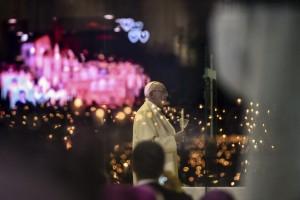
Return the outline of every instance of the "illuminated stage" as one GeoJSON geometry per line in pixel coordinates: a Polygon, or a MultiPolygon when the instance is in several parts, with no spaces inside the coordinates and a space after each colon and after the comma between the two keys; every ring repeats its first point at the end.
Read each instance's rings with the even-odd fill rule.
{"type": "Polygon", "coordinates": [[[48,36],[44,36],[31,43],[24,43],[22,47],[22,56],[24,63],[28,68],[16,70],[11,67],[1,72],[2,98],[10,98],[10,108],[15,107],[16,102],[20,99],[19,95],[20,91],[24,91],[26,100],[32,104],[44,103],[50,101],[52,105],[58,102],[62,106],[68,101],[75,98],[79,98],[88,105],[94,104],[99,105],[105,105],[111,108],[114,108],[126,105],[132,106],[139,95],[142,88],[149,80],[148,76],[144,74],[143,69],[140,65],[127,61],[115,61],[113,57],[107,58],[102,54],[99,54],[98,59],[86,61],[83,52],[80,56],[82,61],[80,62],[71,49],[65,49],[61,51],[57,43],[52,50],[50,39],[48,36]]]}

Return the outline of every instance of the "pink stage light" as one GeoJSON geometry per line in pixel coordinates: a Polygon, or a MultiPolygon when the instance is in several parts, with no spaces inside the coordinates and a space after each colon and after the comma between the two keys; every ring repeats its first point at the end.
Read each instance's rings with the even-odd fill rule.
{"type": "MultiPolygon", "coordinates": [[[[25,43],[22,49],[22,53],[24,61],[30,68],[30,72],[14,72],[9,74],[8,72],[2,72],[1,76],[3,91],[9,92],[13,84],[16,95],[11,103],[12,108],[17,100],[17,91],[24,90],[27,97],[33,104],[47,102],[45,101],[55,102],[59,101],[62,106],[69,100],[73,98],[79,98],[88,105],[94,102],[100,105],[106,105],[111,108],[119,107],[125,105],[133,105],[140,92],[144,86],[149,80],[148,76],[144,74],[143,69],[140,65],[125,61],[119,62],[112,59],[105,59],[104,54],[101,60],[93,60],[82,63],[76,57],[72,50],[68,49],[61,52],[57,43],[52,50],[49,36],[43,36],[33,44],[25,43]],[[31,77],[26,79],[27,85],[20,82],[21,77],[31,77]],[[38,80],[36,84],[32,81],[35,79],[38,80]],[[13,79],[8,77],[15,77],[13,79]]],[[[8,94],[2,94],[3,98],[8,94]]]]}
{"type": "Polygon", "coordinates": [[[104,18],[108,20],[110,20],[114,19],[114,15],[110,14],[106,14],[105,16],[104,14],[104,18]]]}
{"type": "Polygon", "coordinates": [[[11,24],[16,24],[17,23],[17,19],[13,18],[9,18],[11,19],[8,19],[8,23],[11,24]]]}

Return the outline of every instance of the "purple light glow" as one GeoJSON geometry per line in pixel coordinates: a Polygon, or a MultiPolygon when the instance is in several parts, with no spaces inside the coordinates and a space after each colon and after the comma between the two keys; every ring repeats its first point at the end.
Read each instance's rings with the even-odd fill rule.
{"type": "Polygon", "coordinates": [[[19,91],[25,91],[27,100],[34,104],[49,101],[53,103],[58,101],[62,105],[72,98],[81,98],[88,106],[94,102],[100,105],[106,105],[112,108],[127,105],[133,105],[135,99],[140,93],[140,91],[149,80],[149,77],[143,73],[143,69],[140,65],[132,63],[128,61],[121,62],[104,60],[93,60],[83,63],[79,62],[71,49],[60,51],[59,46],[56,44],[52,50],[49,37],[44,36],[33,43],[25,43],[22,49],[22,55],[24,62],[30,68],[30,72],[18,71],[11,70],[2,72],[0,75],[2,88],[2,98],[9,96],[10,100],[10,106],[13,107],[18,99],[19,91]],[[38,83],[33,83],[35,78],[38,83]]]}

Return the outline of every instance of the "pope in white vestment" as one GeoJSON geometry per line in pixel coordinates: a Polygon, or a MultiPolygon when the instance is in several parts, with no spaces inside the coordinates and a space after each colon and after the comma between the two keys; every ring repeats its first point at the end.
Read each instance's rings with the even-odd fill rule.
{"type": "MultiPolygon", "coordinates": [[[[137,112],[134,120],[133,129],[133,149],[141,141],[149,140],[154,141],[158,143],[163,147],[165,154],[166,161],[165,162],[164,170],[172,172],[178,178],[178,168],[177,149],[176,138],[178,139],[182,134],[182,132],[176,134],[174,127],[170,123],[161,111],[161,108],[167,103],[166,99],[168,95],[166,88],[163,84],[159,82],[154,81],[147,84],[144,90],[145,95],[146,99],[144,103],[137,112]]],[[[136,183],[135,173],[134,175],[134,183],[136,183]]]]}

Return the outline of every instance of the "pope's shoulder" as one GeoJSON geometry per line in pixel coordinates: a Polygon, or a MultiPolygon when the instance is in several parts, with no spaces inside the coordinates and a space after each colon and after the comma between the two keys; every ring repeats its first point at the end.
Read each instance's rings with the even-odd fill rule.
{"type": "Polygon", "coordinates": [[[145,101],[143,105],[138,109],[135,115],[134,122],[141,121],[143,121],[148,118],[152,118],[153,116],[153,112],[151,108],[151,104],[148,103],[150,102],[145,101]]]}
{"type": "Polygon", "coordinates": [[[140,113],[141,114],[145,112],[149,112],[151,110],[149,106],[149,104],[146,100],[137,111],[137,113],[140,113]]]}

